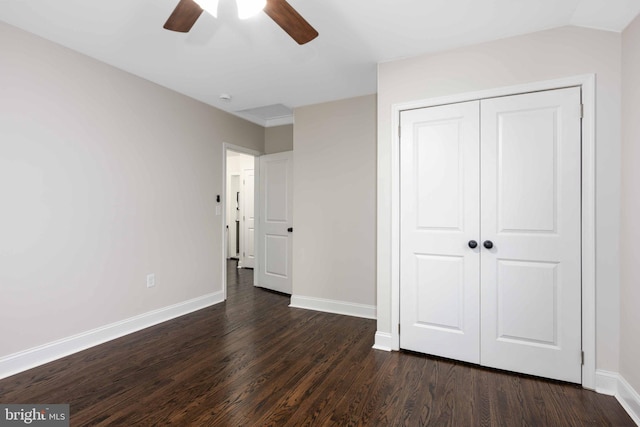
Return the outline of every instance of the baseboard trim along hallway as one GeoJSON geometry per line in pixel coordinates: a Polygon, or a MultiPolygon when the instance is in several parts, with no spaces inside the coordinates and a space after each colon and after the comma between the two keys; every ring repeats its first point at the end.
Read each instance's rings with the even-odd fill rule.
{"type": "Polygon", "coordinates": [[[376,319],[376,306],[353,303],[341,301],[302,296],[292,295],[289,307],[295,308],[299,308],[329,313],[345,315],[369,319],[376,319]]]}
{"type": "Polygon", "coordinates": [[[184,315],[224,301],[224,293],[220,291],[145,313],[49,343],[0,358],[0,379],[8,377],[13,375],[103,343],[184,315]]]}

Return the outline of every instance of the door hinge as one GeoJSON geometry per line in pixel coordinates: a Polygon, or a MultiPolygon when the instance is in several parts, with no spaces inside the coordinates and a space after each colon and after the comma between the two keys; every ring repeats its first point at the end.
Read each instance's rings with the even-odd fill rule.
{"type": "Polygon", "coordinates": [[[401,126],[398,126],[398,138],[401,139],[401,126]]]}
{"type": "Polygon", "coordinates": [[[243,253],[243,257],[246,257],[246,253],[244,251],[243,253]]]}
{"type": "Polygon", "coordinates": [[[584,118],[584,104],[581,104],[580,107],[580,117],[581,119],[584,118]]]}
{"type": "Polygon", "coordinates": [[[398,326],[398,333],[400,334],[401,325],[399,323],[398,326]]]}
{"type": "Polygon", "coordinates": [[[584,351],[582,351],[581,354],[581,365],[584,365],[584,360],[585,354],[584,356],[584,351]]]}

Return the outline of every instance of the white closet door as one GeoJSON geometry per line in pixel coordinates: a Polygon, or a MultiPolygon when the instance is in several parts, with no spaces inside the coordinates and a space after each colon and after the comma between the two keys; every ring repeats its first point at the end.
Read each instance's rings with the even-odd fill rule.
{"type": "Polygon", "coordinates": [[[479,101],[402,112],[401,118],[401,277],[400,344],[402,348],[475,363],[479,363],[479,247],[470,249],[468,242],[479,238],[479,101]]]}
{"type": "Polygon", "coordinates": [[[580,88],[564,89],[485,100],[481,101],[481,239],[494,243],[491,249],[481,248],[481,365],[579,383],[581,379],[581,164],[580,88]]]}

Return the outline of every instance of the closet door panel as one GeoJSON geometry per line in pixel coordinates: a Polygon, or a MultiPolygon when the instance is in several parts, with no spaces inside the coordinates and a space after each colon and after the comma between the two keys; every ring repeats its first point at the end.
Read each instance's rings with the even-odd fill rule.
{"type": "Polygon", "coordinates": [[[401,290],[401,343],[401,348],[475,363],[479,363],[479,248],[471,249],[467,242],[479,239],[479,104],[477,101],[403,112],[401,116],[401,290]]]}
{"type": "Polygon", "coordinates": [[[492,249],[482,248],[481,256],[481,365],[580,383],[581,379],[581,219],[580,88],[564,89],[485,100],[481,101],[481,241],[492,241],[492,249]]]}

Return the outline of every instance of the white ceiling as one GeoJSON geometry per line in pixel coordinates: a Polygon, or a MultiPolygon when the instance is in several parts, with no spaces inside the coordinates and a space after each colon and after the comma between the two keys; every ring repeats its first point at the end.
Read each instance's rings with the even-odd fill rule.
{"type": "Polygon", "coordinates": [[[567,25],[574,25],[621,32],[640,11],[640,0],[288,0],[319,32],[319,38],[300,47],[264,13],[243,22],[236,17],[234,0],[221,0],[217,19],[204,12],[188,35],[162,29],[178,0],[0,0],[0,20],[38,35],[216,107],[265,126],[291,122],[282,106],[292,108],[327,101],[376,93],[376,63],[567,25]],[[223,102],[218,97],[223,93],[232,95],[231,102],[223,102]],[[274,111],[277,116],[269,117],[266,111],[274,111]]]}

